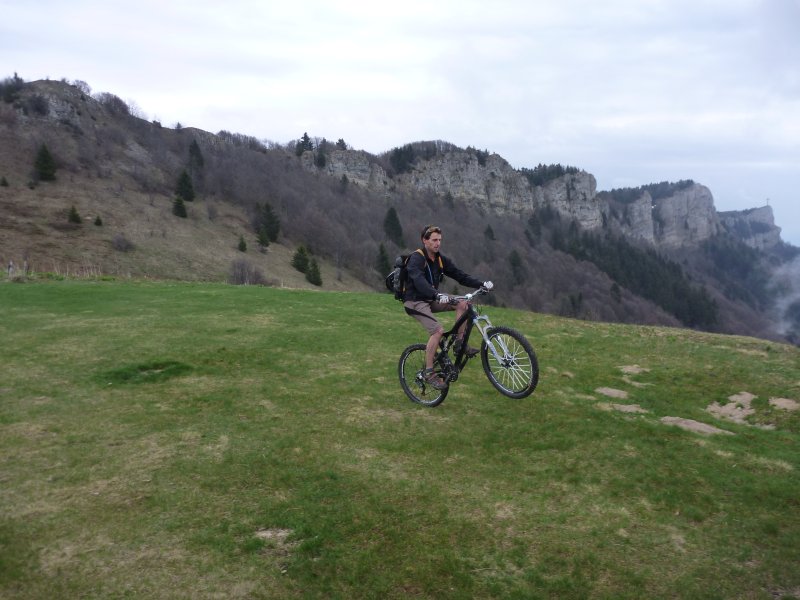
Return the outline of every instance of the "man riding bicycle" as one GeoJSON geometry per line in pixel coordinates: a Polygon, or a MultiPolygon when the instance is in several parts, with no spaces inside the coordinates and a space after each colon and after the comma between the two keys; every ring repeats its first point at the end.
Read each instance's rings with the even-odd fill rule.
{"type": "MultiPolygon", "coordinates": [[[[406,267],[408,276],[404,298],[404,306],[406,313],[418,320],[430,336],[426,346],[426,367],[424,375],[426,382],[436,389],[444,389],[448,384],[432,369],[436,352],[444,331],[442,326],[433,313],[456,310],[456,320],[467,310],[468,304],[462,300],[453,305],[446,294],[439,293],[438,288],[445,275],[465,286],[492,289],[493,285],[492,281],[482,281],[461,271],[452,261],[439,252],[442,239],[441,228],[430,225],[424,228],[421,235],[423,249],[419,249],[410,255],[406,267]]],[[[463,326],[456,342],[456,352],[463,342],[463,326]]],[[[470,357],[478,353],[478,349],[467,347],[464,352],[470,357]]]]}

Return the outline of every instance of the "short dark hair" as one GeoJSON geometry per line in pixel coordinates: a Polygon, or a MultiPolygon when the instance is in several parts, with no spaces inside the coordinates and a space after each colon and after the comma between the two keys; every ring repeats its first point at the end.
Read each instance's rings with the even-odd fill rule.
{"type": "Polygon", "coordinates": [[[427,225],[423,230],[421,235],[421,239],[428,240],[433,233],[441,233],[441,229],[437,226],[431,225],[427,225]]]}

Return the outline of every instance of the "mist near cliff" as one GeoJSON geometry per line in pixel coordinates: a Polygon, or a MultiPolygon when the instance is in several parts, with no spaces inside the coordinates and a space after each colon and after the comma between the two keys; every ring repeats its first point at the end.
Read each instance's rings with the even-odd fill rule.
{"type": "Polygon", "coordinates": [[[773,278],[773,284],[778,296],[775,304],[777,331],[780,335],[786,336],[796,344],[800,345],[800,255],[779,267],[775,272],[773,278]]]}

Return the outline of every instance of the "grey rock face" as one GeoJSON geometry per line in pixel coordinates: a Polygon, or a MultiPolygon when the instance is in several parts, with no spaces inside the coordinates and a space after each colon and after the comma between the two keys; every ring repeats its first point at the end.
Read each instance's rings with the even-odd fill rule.
{"type": "Polygon", "coordinates": [[[713,196],[708,188],[698,183],[679,191],[669,197],[656,200],[653,218],[655,226],[655,237],[657,244],[669,248],[698,244],[716,234],[720,228],[719,220],[714,205],[713,196]]]}
{"type": "Polygon", "coordinates": [[[773,247],[781,242],[780,233],[782,228],[775,226],[773,210],[769,205],[742,211],[730,211],[718,213],[722,224],[731,233],[739,238],[750,247],[760,250],[764,250],[773,247]]]}

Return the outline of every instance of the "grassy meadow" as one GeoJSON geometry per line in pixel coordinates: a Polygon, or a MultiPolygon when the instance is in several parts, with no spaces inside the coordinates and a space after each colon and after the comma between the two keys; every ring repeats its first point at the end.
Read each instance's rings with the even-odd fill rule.
{"type": "Polygon", "coordinates": [[[800,412],[772,399],[800,401],[800,349],[761,340],[672,329],[590,323],[488,306],[491,321],[523,331],[538,352],[541,374],[538,390],[525,400],[509,400],[493,390],[475,359],[439,408],[429,409],[407,401],[396,378],[397,359],[405,345],[423,340],[423,331],[388,294],[307,291],[201,283],[70,281],[0,282],[0,597],[9,599],[76,598],[800,598],[800,412]],[[734,411],[743,423],[714,416],[706,408],[743,392],[752,393],[751,414],[734,411]],[[661,421],[668,416],[709,424],[727,433],[703,434],[661,421]]]}

